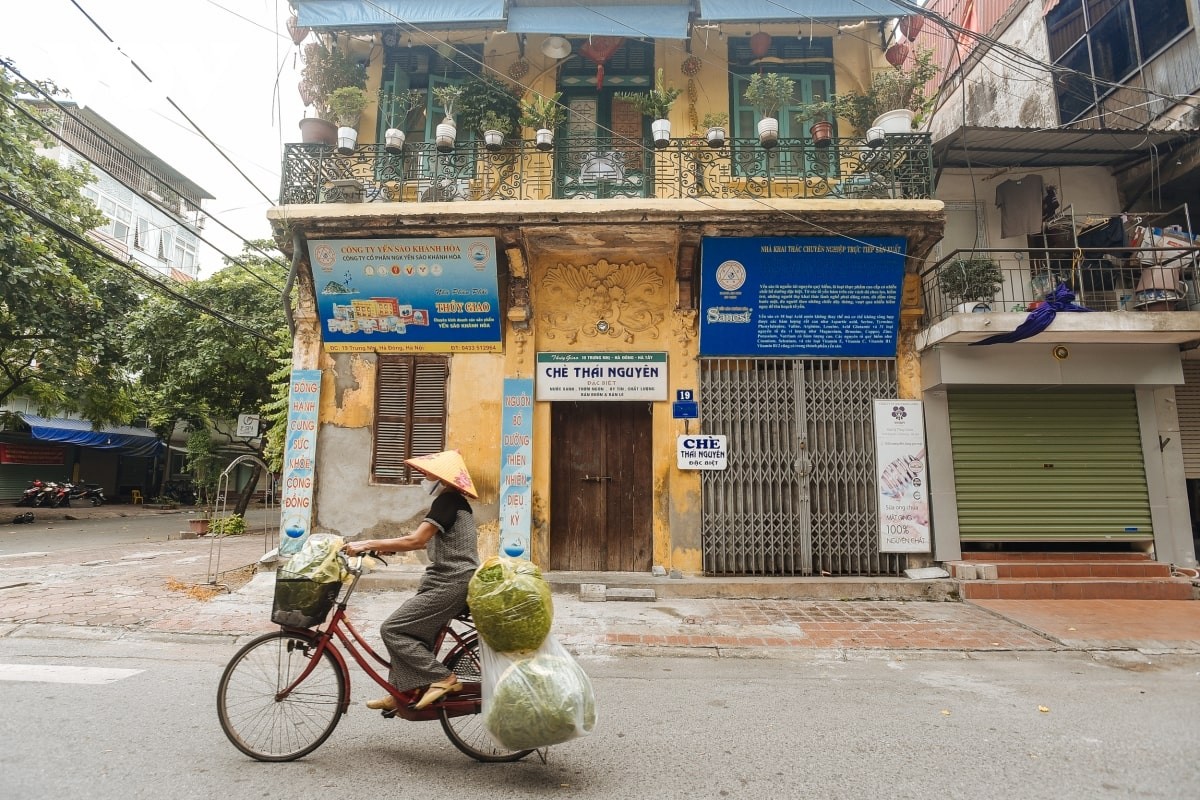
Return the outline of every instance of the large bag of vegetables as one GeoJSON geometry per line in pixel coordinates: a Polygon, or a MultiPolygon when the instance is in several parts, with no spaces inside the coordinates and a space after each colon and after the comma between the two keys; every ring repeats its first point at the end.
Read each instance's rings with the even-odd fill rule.
{"type": "Polygon", "coordinates": [[[495,556],[486,560],[476,571],[469,583],[467,601],[478,632],[484,642],[495,651],[505,653],[536,650],[545,639],[551,628],[553,610],[550,588],[537,567],[528,560],[495,556]]]}
{"type": "Polygon", "coordinates": [[[590,679],[553,635],[546,637],[537,651],[517,654],[496,652],[484,643],[482,647],[483,685],[482,712],[486,729],[501,747],[512,749],[533,749],[557,744],[591,733],[596,721],[595,703],[590,679]]]}

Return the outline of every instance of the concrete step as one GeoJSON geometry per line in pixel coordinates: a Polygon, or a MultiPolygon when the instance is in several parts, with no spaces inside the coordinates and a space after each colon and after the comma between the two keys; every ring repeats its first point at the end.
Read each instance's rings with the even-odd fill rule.
{"type": "Polygon", "coordinates": [[[963,551],[961,561],[983,561],[988,563],[1026,561],[1151,561],[1150,556],[1144,552],[1130,551],[963,551]]]}
{"type": "Polygon", "coordinates": [[[966,560],[947,563],[946,567],[953,577],[961,580],[988,579],[1024,579],[1105,578],[1166,578],[1171,576],[1171,568],[1169,564],[1142,559],[1135,560],[1053,559],[1040,560],[1020,559],[1016,560],[966,560]]]}
{"type": "Polygon", "coordinates": [[[1026,600],[1033,599],[1058,600],[1085,599],[1196,600],[1196,589],[1188,579],[1166,577],[1133,579],[1117,578],[1088,578],[1066,579],[1062,578],[1028,579],[967,580],[960,582],[960,592],[963,599],[971,600],[978,599],[1026,600]]]}
{"type": "MultiPolygon", "coordinates": [[[[650,589],[656,598],[729,599],[856,600],[910,600],[957,601],[959,583],[948,578],[921,580],[896,577],[732,577],[686,576],[675,578],[655,576],[647,573],[612,572],[551,572],[543,573],[553,592],[579,595],[583,586],[603,586],[605,595],[612,593],[612,599],[648,599],[650,589]]],[[[380,568],[360,580],[359,589],[364,591],[415,590],[424,568],[412,565],[392,565],[380,568]]],[[[590,590],[596,600],[596,589],[590,590]]]]}

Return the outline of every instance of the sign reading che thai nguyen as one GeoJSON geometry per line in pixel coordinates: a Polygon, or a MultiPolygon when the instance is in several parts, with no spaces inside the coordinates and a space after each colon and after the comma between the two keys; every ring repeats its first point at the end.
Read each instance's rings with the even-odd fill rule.
{"type": "Polygon", "coordinates": [[[449,352],[501,352],[501,327],[495,238],[486,237],[469,238],[310,240],[309,252],[325,349],[333,352],[370,351],[386,353],[449,352]]]}
{"type": "Polygon", "coordinates": [[[843,237],[706,237],[702,244],[700,351],[701,356],[895,357],[906,241],[898,237],[847,238],[843,237]]]}

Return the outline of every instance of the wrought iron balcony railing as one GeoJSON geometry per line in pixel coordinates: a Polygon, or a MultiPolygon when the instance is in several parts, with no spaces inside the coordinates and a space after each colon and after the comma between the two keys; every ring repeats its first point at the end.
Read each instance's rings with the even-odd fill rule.
{"type": "Polygon", "coordinates": [[[1032,310],[1062,283],[1075,294],[1074,304],[1096,311],[1177,311],[1200,310],[1200,247],[1172,247],[983,249],[957,250],[921,272],[926,326],[931,325],[957,313],[991,312],[1023,312],[1032,310]],[[991,268],[978,262],[992,262],[991,268]]]}
{"type": "Polygon", "coordinates": [[[407,143],[400,154],[389,153],[381,144],[362,145],[347,156],[326,145],[285,144],[280,204],[310,204],[328,202],[406,202],[599,198],[744,198],[929,199],[932,195],[932,152],[929,134],[889,135],[883,145],[871,148],[862,138],[841,138],[826,146],[817,146],[809,139],[781,140],[778,147],[766,150],[754,139],[727,140],[723,147],[713,148],[701,139],[675,139],[665,149],[651,149],[638,142],[607,138],[561,139],[550,152],[538,150],[533,141],[513,141],[491,153],[477,140],[460,142],[451,153],[439,153],[432,142],[407,143]]]}

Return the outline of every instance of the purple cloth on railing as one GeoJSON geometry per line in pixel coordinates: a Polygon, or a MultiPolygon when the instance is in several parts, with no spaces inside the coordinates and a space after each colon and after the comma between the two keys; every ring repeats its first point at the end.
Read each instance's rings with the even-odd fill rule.
{"type": "Polygon", "coordinates": [[[985,345],[1016,342],[1029,338],[1045,330],[1054,320],[1058,312],[1088,312],[1094,310],[1073,304],[1076,296],[1064,283],[1059,282],[1056,288],[1046,296],[1045,303],[1030,312],[1025,321],[1012,331],[995,335],[977,342],[972,342],[971,345],[985,345]]]}

